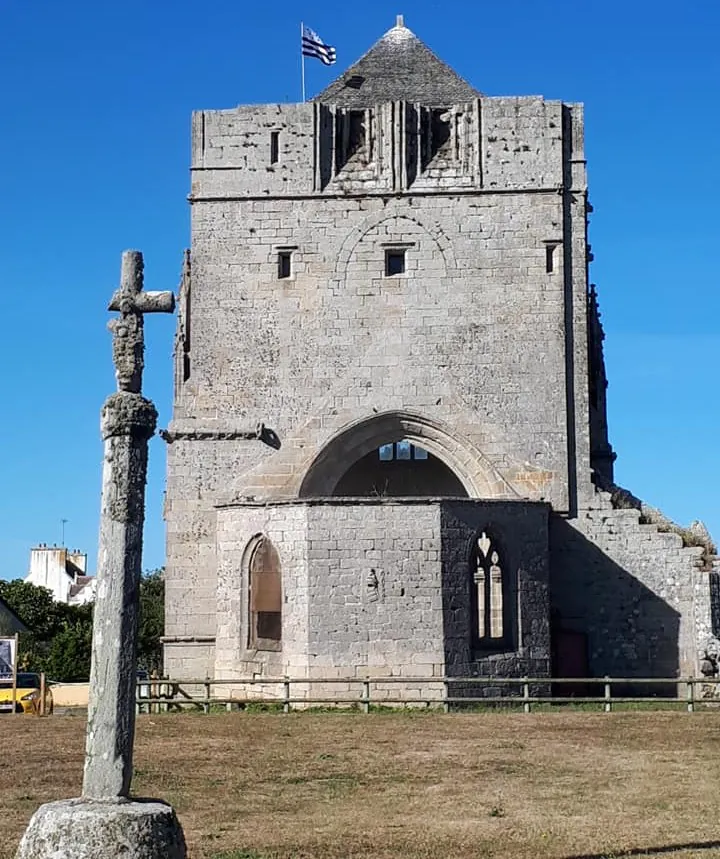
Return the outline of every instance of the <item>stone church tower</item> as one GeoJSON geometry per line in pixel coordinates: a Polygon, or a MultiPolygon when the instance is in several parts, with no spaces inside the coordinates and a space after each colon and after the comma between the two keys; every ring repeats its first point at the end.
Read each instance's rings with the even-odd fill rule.
{"type": "Polygon", "coordinates": [[[613,485],[613,453],[608,441],[601,325],[594,287],[588,283],[588,211],[582,105],[533,97],[487,98],[441,62],[401,20],[336,81],[309,103],[255,106],[195,113],[192,134],[192,240],[181,287],[173,422],[168,429],[166,671],[173,678],[273,676],[466,676],[470,674],[672,676],[697,670],[698,655],[713,641],[711,591],[713,549],[703,528],[683,531],[613,485]]]}

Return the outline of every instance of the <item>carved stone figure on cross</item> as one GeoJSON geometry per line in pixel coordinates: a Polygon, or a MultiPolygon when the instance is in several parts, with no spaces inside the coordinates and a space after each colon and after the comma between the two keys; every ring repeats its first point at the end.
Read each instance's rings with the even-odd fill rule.
{"type": "Polygon", "coordinates": [[[144,314],[160,312],[172,313],[176,304],[173,292],[143,292],[143,257],[139,251],[124,251],[122,258],[121,281],[119,289],[114,293],[107,310],[120,312],[121,316],[110,321],[108,326],[113,335],[113,356],[118,390],[140,394],[142,386],[142,373],[144,366],[144,314]]]}

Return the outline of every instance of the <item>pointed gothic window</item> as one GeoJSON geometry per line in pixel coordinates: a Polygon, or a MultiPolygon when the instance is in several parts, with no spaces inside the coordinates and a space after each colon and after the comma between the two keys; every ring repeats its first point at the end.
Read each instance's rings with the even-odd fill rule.
{"type": "Polygon", "coordinates": [[[281,571],[278,553],[270,540],[261,535],[252,551],[249,564],[249,647],[260,650],[279,650],[281,646],[282,612],[281,581],[281,571]]]}
{"type": "Polygon", "coordinates": [[[500,551],[495,541],[486,531],[482,531],[475,541],[471,564],[472,639],[477,646],[483,648],[501,648],[507,646],[511,639],[508,616],[509,598],[507,583],[508,579],[500,551]]]}

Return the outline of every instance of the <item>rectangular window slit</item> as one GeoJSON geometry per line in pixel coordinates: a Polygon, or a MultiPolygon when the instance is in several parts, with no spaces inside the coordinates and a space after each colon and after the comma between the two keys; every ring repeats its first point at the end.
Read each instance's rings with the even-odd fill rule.
{"type": "Polygon", "coordinates": [[[292,251],[278,251],[278,279],[285,279],[291,277],[291,265],[292,251]]]}
{"type": "Polygon", "coordinates": [[[546,251],[546,273],[552,273],[554,270],[554,253],[557,246],[552,244],[547,244],[545,249],[546,251]]]}
{"type": "Polygon", "coordinates": [[[279,160],[279,131],[272,131],[270,137],[270,163],[273,164],[277,163],[279,160]]]}

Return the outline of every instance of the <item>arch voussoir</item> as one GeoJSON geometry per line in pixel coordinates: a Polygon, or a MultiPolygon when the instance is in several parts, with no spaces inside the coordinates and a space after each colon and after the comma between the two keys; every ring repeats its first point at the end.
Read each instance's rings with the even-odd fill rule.
{"type": "Polygon", "coordinates": [[[324,444],[311,462],[298,487],[298,497],[330,496],[348,467],[380,445],[405,439],[423,448],[443,462],[456,476],[471,498],[517,497],[517,493],[478,449],[466,439],[461,439],[442,422],[409,412],[389,411],[365,418],[343,427],[324,444]]]}

